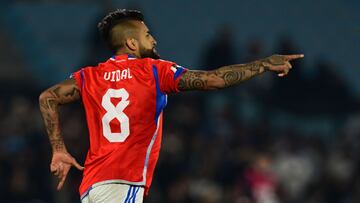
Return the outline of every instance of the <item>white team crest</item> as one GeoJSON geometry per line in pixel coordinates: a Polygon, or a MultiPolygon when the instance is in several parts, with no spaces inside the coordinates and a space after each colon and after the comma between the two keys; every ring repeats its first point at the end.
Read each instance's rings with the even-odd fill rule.
{"type": "Polygon", "coordinates": [[[178,68],[183,68],[180,66],[175,64],[173,65],[172,65],[170,69],[171,69],[175,74],[178,68]]]}

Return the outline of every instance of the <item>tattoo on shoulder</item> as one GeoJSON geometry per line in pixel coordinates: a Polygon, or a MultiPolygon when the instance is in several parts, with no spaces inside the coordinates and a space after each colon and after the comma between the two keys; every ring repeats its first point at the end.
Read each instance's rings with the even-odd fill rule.
{"type": "Polygon", "coordinates": [[[70,102],[79,98],[80,97],[80,93],[79,88],[78,88],[74,79],[69,79],[65,81],[57,85],[56,85],[48,90],[48,91],[55,97],[53,98],[61,104],[70,102]]]}

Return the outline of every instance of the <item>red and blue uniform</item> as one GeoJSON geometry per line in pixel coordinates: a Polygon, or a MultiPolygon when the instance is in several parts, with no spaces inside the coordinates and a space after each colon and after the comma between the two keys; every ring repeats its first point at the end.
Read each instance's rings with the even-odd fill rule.
{"type": "Polygon", "coordinates": [[[76,81],[80,91],[85,110],[89,134],[90,145],[84,166],[83,179],[79,190],[82,197],[94,186],[110,183],[120,183],[132,185],[144,186],[146,194],[151,184],[154,170],[158,159],[162,134],[162,113],[167,101],[167,94],[179,92],[178,85],[181,75],[187,70],[170,61],[156,60],[148,58],[138,59],[129,55],[118,55],[95,67],[85,67],[71,75],[76,81]]]}

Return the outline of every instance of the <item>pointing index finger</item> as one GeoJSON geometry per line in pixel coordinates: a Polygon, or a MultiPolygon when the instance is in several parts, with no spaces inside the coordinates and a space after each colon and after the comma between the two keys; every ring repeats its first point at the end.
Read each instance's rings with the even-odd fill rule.
{"type": "Polygon", "coordinates": [[[285,55],[285,58],[288,60],[292,60],[302,58],[304,57],[304,54],[295,54],[291,55],[285,55]]]}

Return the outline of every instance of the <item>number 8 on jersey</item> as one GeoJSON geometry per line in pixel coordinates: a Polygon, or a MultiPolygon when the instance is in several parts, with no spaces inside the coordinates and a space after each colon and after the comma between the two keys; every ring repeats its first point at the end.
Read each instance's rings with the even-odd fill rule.
{"type": "Polygon", "coordinates": [[[108,89],[104,95],[102,99],[102,105],[106,111],[105,115],[102,117],[103,133],[104,137],[110,142],[124,142],[130,133],[129,123],[129,119],[127,115],[123,112],[130,102],[127,100],[129,96],[128,92],[123,88],[119,89],[108,89]],[[120,133],[112,133],[111,130],[110,123],[115,117],[120,123],[121,129],[120,133]],[[116,106],[111,102],[111,98],[121,98],[121,100],[116,106]]]}

